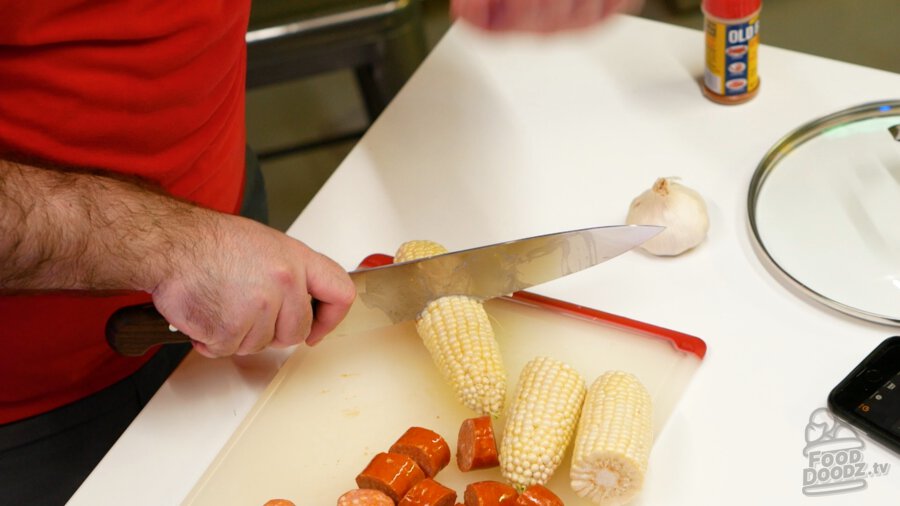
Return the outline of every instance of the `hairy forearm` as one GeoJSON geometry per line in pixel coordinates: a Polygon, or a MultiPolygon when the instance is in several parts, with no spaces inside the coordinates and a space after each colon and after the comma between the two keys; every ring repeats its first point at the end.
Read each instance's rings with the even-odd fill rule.
{"type": "Polygon", "coordinates": [[[214,229],[212,213],[133,183],[102,175],[44,169],[0,160],[0,291],[41,290],[152,290],[167,275],[173,255],[190,255],[189,243],[184,235],[214,229]]]}
{"type": "Polygon", "coordinates": [[[355,288],[344,268],[300,242],[254,221],[195,206],[134,183],[103,175],[48,170],[0,160],[0,301],[5,293],[38,290],[141,290],[149,292],[156,308],[169,323],[191,337],[198,352],[210,356],[251,353],[268,346],[288,346],[304,341],[312,345],[329,332],[346,313],[355,296],[355,288]],[[317,312],[313,316],[311,301],[317,300],[317,312]]]}

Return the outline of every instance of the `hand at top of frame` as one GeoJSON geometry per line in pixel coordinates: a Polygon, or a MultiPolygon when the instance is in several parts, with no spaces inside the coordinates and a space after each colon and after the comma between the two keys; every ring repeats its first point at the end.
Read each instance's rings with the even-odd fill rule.
{"type": "Polygon", "coordinates": [[[643,4],[643,0],[451,0],[451,15],[488,31],[514,31],[546,33],[589,27],[606,19],[617,12],[638,12],[643,4]]]}

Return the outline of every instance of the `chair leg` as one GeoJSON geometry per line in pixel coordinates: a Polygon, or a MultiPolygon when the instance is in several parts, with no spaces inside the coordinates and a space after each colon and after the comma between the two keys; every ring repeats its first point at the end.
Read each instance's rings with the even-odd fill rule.
{"type": "Polygon", "coordinates": [[[374,121],[405,83],[425,57],[427,53],[427,47],[419,13],[410,22],[406,23],[376,44],[374,50],[376,54],[373,63],[355,69],[356,76],[370,120],[374,121]]]}
{"type": "Polygon", "coordinates": [[[362,97],[370,123],[374,121],[380,114],[386,106],[390,99],[380,89],[378,81],[375,77],[376,70],[373,65],[365,65],[355,69],[356,78],[362,97]]]}

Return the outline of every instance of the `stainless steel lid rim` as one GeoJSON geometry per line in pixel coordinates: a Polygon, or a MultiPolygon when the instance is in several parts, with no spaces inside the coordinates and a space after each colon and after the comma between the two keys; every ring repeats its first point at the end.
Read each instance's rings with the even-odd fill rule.
{"type": "Polygon", "coordinates": [[[893,316],[870,311],[843,303],[819,292],[798,279],[776,260],[762,239],[756,213],[761,191],[766,181],[785,156],[810,140],[833,128],[884,116],[900,116],[900,100],[887,100],[867,103],[845,109],[816,119],[802,125],[778,140],[765,154],[756,168],[749,185],[747,200],[747,221],[757,256],[761,258],[793,286],[812,299],[832,309],[867,321],[894,326],[900,326],[900,316],[893,316]]]}

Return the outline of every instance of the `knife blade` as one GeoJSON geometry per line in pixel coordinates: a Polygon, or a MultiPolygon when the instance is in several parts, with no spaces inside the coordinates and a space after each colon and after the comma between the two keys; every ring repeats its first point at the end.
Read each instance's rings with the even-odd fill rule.
{"type": "MultiPolygon", "coordinates": [[[[662,231],[664,227],[644,225],[620,225],[589,228],[543,235],[448,253],[422,259],[378,267],[359,269],[348,273],[356,286],[357,296],[346,317],[329,335],[344,335],[415,319],[428,302],[442,296],[463,295],[486,300],[518,291],[571,274],[606,261],[638,246],[662,231]]],[[[141,355],[154,345],[190,341],[189,337],[170,326],[151,304],[121,308],[109,318],[106,329],[106,338],[112,349],[126,356],[141,355]]]]}

